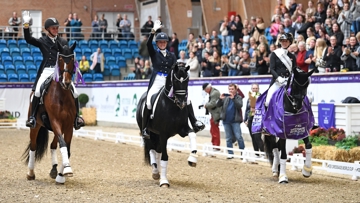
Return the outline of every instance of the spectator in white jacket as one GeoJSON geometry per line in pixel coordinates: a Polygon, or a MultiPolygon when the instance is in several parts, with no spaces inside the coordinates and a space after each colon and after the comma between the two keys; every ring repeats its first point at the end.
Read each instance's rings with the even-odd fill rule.
{"type": "Polygon", "coordinates": [[[190,58],[187,60],[186,65],[186,66],[190,66],[189,73],[190,74],[190,78],[198,78],[199,76],[200,67],[199,69],[199,63],[196,56],[194,52],[190,52],[189,55],[190,58]]]}

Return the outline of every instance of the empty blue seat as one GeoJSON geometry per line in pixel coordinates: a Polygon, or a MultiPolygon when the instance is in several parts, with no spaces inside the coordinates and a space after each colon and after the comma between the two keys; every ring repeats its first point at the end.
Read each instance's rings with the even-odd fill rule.
{"type": "Polygon", "coordinates": [[[31,53],[29,48],[21,48],[20,51],[23,57],[26,56],[31,56],[31,53]]]}
{"type": "Polygon", "coordinates": [[[10,39],[12,40],[8,40],[8,47],[11,48],[17,48],[18,47],[17,42],[18,41],[14,40],[10,39]]]}
{"type": "Polygon", "coordinates": [[[4,73],[0,73],[0,82],[8,82],[7,75],[4,73]]]}
{"type": "Polygon", "coordinates": [[[110,76],[110,70],[111,70],[109,65],[105,64],[104,67],[103,76],[110,76]]]}
{"type": "Polygon", "coordinates": [[[0,39],[0,49],[5,48],[7,47],[7,43],[6,40],[2,39],[0,39]]]}
{"type": "Polygon", "coordinates": [[[132,57],[135,58],[141,56],[139,54],[139,50],[137,49],[132,49],[132,57]]]}
{"type": "Polygon", "coordinates": [[[84,48],[88,48],[88,41],[86,40],[80,40],[76,47],[84,48]]]}
{"type": "Polygon", "coordinates": [[[3,65],[5,66],[11,64],[13,64],[13,61],[11,56],[5,56],[1,58],[2,60],[3,65]]]}
{"type": "Polygon", "coordinates": [[[15,65],[15,62],[19,61],[23,62],[23,58],[20,56],[13,56],[13,62],[15,65]]]}
{"type": "Polygon", "coordinates": [[[34,61],[34,58],[31,56],[26,56],[24,57],[23,58],[25,64],[27,61],[34,61]]]}
{"type": "Polygon", "coordinates": [[[92,82],[93,80],[93,75],[89,73],[86,73],[82,75],[82,77],[85,83],[86,82],[92,82]]]}
{"type": "Polygon", "coordinates": [[[104,79],[103,78],[103,74],[99,73],[94,73],[93,76],[93,81],[103,81],[104,79]]]}
{"type": "Polygon", "coordinates": [[[124,80],[134,80],[135,78],[135,73],[129,73],[125,78],[124,76],[124,80]]]}
{"type": "Polygon", "coordinates": [[[113,49],[112,50],[112,54],[115,58],[116,57],[122,56],[122,53],[121,49],[117,48],[113,49]]]}
{"type": "Polygon", "coordinates": [[[106,40],[103,40],[99,41],[99,46],[101,49],[108,48],[109,48],[108,43],[106,40]]]}
{"type": "Polygon", "coordinates": [[[98,41],[94,40],[90,40],[88,43],[88,48],[93,49],[97,49],[99,46],[98,41]]]}
{"type": "Polygon", "coordinates": [[[120,68],[126,68],[127,67],[126,60],[124,57],[117,57],[116,60],[117,65],[118,64],[120,68]]]}
{"type": "Polygon", "coordinates": [[[20,74],[18,72],[19,81],[22,82],[30,82],[30,79],[28,74],[24,73],[20,74]]]}
{"type": "Polygon", "coordinates": [[[92,50],[89,48],[84,48],[86,49],[82,49],[82,55],[88,56],[87,57],[88,59],[89,55],[93,54],[92,53],[92,50]]]}
{"type": "Polygon", "coordinates": [[[16,71],[15,66],[11,64],[6,64],[8,65],[4,65],[5,69],[5,71],[7,74],[16,73],[16,71]]]}
{"type": "Polygon", "coordinates": [[[20,49],[16,47],[12,48],[10,48],[10,54],[13,55],[15,53],[19,53],[20,55],[20,49]]]}
{"type": "Polygon", "coordinates": [[[139,48],[137,42],[135,41],[129,41],[128,44],[128,48],[131,49],[138,49],[139,48]]]}
{"type": "Polygon", "coordinates": [[[0,65],[0,74],[7,73],[5,72],[5,68],[1,63],[0,65]]]}
{"type": "Polygon", "coordinates": [[[21,44],[23,44],[27,45],[27,43],[25,39],[20,39],[19,38],[18,43],[19,48],[21,44]]]}
{"type": "Polygon", "coordinates": [[[110,71],[112,76],[118,76],[119,77],[121,75],[119,66],[115,64],[111,66],[110,65],[111,70],[112,71],[110,71]]]}
{"type": "Polygon", "coordinates": [[[108,56],[112,56],[112,52],[110,48],[106,48],[102,49],[102,51],[103,53],[105,58],[110,57],[108,56]]]}
{"type": "Polygon", "coordinates": [[[11,74],[8,73],[7,75],[9,83],[10,82],[19,82],[19,79],[17,74],[15,73],[9,73],[11,74]]]}
{"type": "Polygon", "coordinates": [[[20,64],[16,65],[15,66],[17,74],[20,74],[27,73],[26,67],[24,65],[20,64]]]}
{"type": "Polygon", "coordinates": [[[35,73],[30,74],[29,72],[29,78],[31,82],[35,82],[35,80],[37,76],[37,74],[35,73]]]}
{"type": "Polygon", "coordinates": [[[106,57],[106,61],[105,59],[106,64],[110,66],[111,68],[112,65],[116,65],[116,58],[112,56],[106,57]]]}
{"type": "Polygon", "coordinates": [[[118,48],[118,42],[114,40],[111,40],[109,43],[109,48],[112,49],[118,48]]]}
{"type": "Polygon", "coordinates": [[[119,43],[118,47],[121,49],[129,48],[128,47],[127,41],[123,40],[120,40],[119,43]]]}
{"type": "Polygon", "coordinates": [[[125,59],[132,59],[132,53],[131,49],[127,48],[122,50],[123,52],[123,57],[125,57],[125,59]]]}
{"type": "Polygon", "coordinates": [[[34,62],[37,63],[38,61],[42,62],[43,58],[42,56],[34,56],[34,62]]]}

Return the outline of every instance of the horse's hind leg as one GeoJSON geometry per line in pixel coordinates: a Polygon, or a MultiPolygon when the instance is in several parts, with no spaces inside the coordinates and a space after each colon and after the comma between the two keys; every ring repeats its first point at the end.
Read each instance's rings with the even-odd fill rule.
{"type": "Polygon", "coordinates": [[[281,152],[280,166],[279,183],[288,183],[288,178],[286,174],[286,163],[287,159],[286,148],[286,140],[284,139],[279,139],[278,144],[278,146],[281,152]]]}
{"type": "Polygon", "coordinates": [[[198,155],[196,154],[197,152],[196,138],[196,134],[194,132],[190,132],[188,136],[189,136],[190,144],[191,153],[190,154],[188,158],[188,162],[189,166],[196,167],[197,163],[197,161],[198,155]]]}
{"type": "Polygon", "coordinates": [[[160,187],[165,186],[163,187],[168,187],[170,186],[169,182],[167,178],[167,171],[168,161],[167,146],[167,138],[164,138],[164,140],[161,140],[160,145],[161,143],[161,148],[162,154],[160,164],[161,170],[160,183],[160,187]]]}
{"type": "Polygon", "coordinates": [[[312,144],[310,142],[308,137],[307,137],[303,139],[303,140],[305,144],[305,148],[306,156],[305,162],[302,171],[302,173],[304,177],[309,178],[312,174],[312,164],[311,160],[312,154],[312,144]]]}
{"type": "Polygon", "coordinates": [[[38,133],[39,131],[39,127],[37,127],[35,128],[30,130],[30,141],[29,148],[28,163],[28,167],[27,180],[35,180],[35,175],[34,171],[35,165],[35,159],[37,144],[36,142],[38,133]]]}
{"type": "Polygon", "coordinates": [[[150,158],[150,163],[152,167],[152,176],[154,180],[159,180],[160,178],[160,174],[158,169],[159,165],[158,164],[157,159],[159,156],[159,154],[153,149],[152,148],[149,152],[150,158]]]}
{"type": "Polygon", "coordinates": [[[52,164],[52,168],[49,175],[50,175],[51,178],[54,179],[57,177],[58,173],[57,168],[58,164],[57,155],[57,141],[58,143],[57,137],[58,136],[54,135],[54,138],[50,146],[51,154],[52,164]]]}

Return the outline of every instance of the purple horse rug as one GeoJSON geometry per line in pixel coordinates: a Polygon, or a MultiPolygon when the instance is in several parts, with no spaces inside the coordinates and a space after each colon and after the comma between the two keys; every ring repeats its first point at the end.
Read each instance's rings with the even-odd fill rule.
{"type": "Polygon", "coordinates": [[[260,133],[265,132],[279,138],[286,139],[292,139],[297,140],[302,139],[309,136],[311,130],[314,125],[314,118],[310,103],[306,95],[305,96],[302,107],[297,113],[286,112],[284,108],[284,104],[283,99],[286,92],[285,87],[282,87],[274,93],[272,98],[269,104],[268,110],[265,109],[265,103],[267,91],[262,94],[257,100],[255,110],[255,114],[253,119],[252,128],[252,133],[260,133]]]}

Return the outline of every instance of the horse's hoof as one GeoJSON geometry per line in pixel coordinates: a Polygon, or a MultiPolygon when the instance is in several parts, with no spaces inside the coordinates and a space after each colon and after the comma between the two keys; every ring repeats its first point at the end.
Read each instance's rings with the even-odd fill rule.
{"type": "Polygon", "coordinates": [[[160,187],[163,188],[169,188],[171,186],[169,184],[163,183],[165,184],[161,184],[160,187]]]}
{"type": "Polygon", "coordinates": [[[160,178],[160,174],[159,173],[155,173],[155,175],[153,172],[152,177],[154,180],[159,180],[160,178]]]}
{"type": "Polygon", "coordinates": [[[35,175],[31,176],[27,174],[27,180],[35,180],[35,175]]]}
{"type": "Polygon", "coordinates": [[[160,185],[158,186],[163,187],[169,188],[170,186],[170,185],[168,181],[169,180],[163,179],[160,180],[160,185]]]}
{"type": "Polygon", "coordinates": [[[272,176],[276,178],[280,177],[279,176],[279,173],[277,172],[273,172],[273,175],[272,176]]]}
{"type": "Polygon", "coordinates": [[[65,167],[64,166],[63,175],[63,176],[68,177],[73,177],[73,173],[71,167],[69,166],[65,167]]]}
{"type": "Polygon", "coordinates": [[[304,165],[302,171],[302,173],[305,178],[309,178],[312,174],[312,167],[308,167],[304,165]]]}
{"type": "Polygon", "coordinates": [[[58,173],[57,169],[55,168],[53,168],[50,172],[49,174],[52,179],[55,179],[58,173]]]}
{"type": "Polygon", "coordinates": [[[65,182],[65,177],[61,174],[59,173],[56,177],[55,181],[56,179],[56,184],[59,185],[63,185],[65,182]]]}
{"type": "Polygon", "coordinates": [[[193,162],[188,161],[189,166],[194,167],[196,167],[197,164],[193,162]]]}
{"type": "Polygon", "coordinates": [[[283,184],[288,183],[288,177],[285,175],[281,175],[279,178],[279,183],[283,184]]]}

